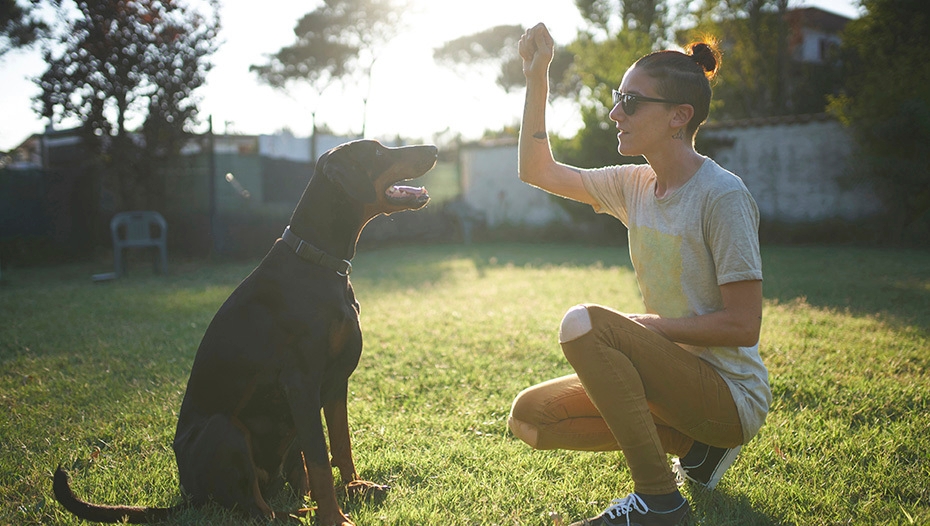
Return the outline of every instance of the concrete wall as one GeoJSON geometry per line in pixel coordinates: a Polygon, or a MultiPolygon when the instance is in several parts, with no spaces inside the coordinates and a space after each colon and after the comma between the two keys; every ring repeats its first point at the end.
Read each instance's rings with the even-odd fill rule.
{"type": "Polygon", "coordinates": [[[530,186],[519,180],[517,169],[517,146],[515,142],[510,141],[501,143],[486,145],[465,145],[460,149],[461,181],[464,201],[472,207],[484,213],[488,227],[504,225],[535,226],[543,226],[551,223],[568,221],[568,215],[553,199],[550,194],[530,186]]]}
{"type": "Polygon", "coordinates": [[[826,116],[809,116],[754,120],[708,126],[699,132],[701,140],[712,139],[715,144],[712,156],[720,165],[741,177],[753,195],[759,207],[762,219],[797,223],[836,219],[852,220],[866,217],[880,211],[880,203],[868,187],[851,182],[853,141],[847,130],[837,121],[826,116]]]}

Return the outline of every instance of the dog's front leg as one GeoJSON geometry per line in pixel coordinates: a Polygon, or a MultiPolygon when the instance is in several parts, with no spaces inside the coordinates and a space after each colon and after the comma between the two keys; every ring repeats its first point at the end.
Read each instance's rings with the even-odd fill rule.
{"type": "Polygon", "coordinates": [[[317,522],[322,526],[353,526],[352,522],[343,513],[336,499],[332,470],[328,457],[322,420],[319,390],[306,387],[320,385],[319,379],[309,378],[297,371],[291,371],[282,376],[290,408],[297,431],[297,440],[304,457],[311,494],[317,505],[317,522]]]}
{"type": "MultiPolygon", "coordinates": [[[[376,496],[387,491],[389,487],[360,479],[355,468],[352,452],[347,412],[347,396],[341,396],[324,404],[324,412],[329,435],[333,466],[338,468],[347,492],[350,496],[359,495],[376,496]]],[[[348,393],[346,388],[342,393],[348,393]]]]}
{"type": "Polygon", "coordinates": [[[323,408],[329,435],[330,450],[332,457],[332,465],[339,469],[343,484],[348,484],[358,479],[351,450],[351,442],[347,412],[347,399],[341,396],[326,403],[323,408]]]}

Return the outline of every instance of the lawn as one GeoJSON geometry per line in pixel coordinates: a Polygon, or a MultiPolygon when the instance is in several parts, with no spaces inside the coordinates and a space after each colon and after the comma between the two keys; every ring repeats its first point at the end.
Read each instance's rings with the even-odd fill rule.
{"type": "MultiPolygon", "coordinates": [[[[350,384],[350,416],[358,468],[363,477],[393,486],[386,498],[378,502],[343,501],[344,506],[361,525],[556,525],[552,512],[569,521],[594,514],[633,488],[619,453],[535,452],[510,435],[505,422],[513,396],[527,385],[570,372],[557,344],[557,328],[564,310],[579,302],[597,302],[632,312],[642,308],[626,249],[568,245],[488,245],[401,247],[359,253],[352,277],[361,306],[365,351],[350,384]]],[[[699,525],[930,524],[930,252],[828,247],[764,248],[765,302],[761,352],[769,367],[775,400],[767,423],[713,493],[686,488],[699,525]]],[[[255,263],[173,262],[168,277],[153,275],[146,266],[136,265],[125,280],[93,284],[89,277],[106,266],[86,263],[43,269],[5,270],[0,301],[0,524],[78,524],[51,497],[51,475],[58,462],[70,470],[77,493],[100,503],[168,505],[180,502],[171,440],[194,352],[214,312],[255,263]]],[[[237,518],[214,508],[179,513],[175,524],[235,524],[237,518]]],[[[297,499],[282,497],[275,507],[301,504],[297,499]]]]}

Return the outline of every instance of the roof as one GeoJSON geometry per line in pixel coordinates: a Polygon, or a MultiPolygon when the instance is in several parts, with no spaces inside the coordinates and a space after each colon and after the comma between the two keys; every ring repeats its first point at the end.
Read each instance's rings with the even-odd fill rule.
{"type": "Polygon", "coordinates": [[[780,125],[804,124],[812,122],[822,122],[837,121],[835,117],[827,113],[819,113],[815,114],[788,115],[780,116],[750,118],[716,122],[709,122],[701,127],[705,130],[715,130],[739,128],[759,127],[780,125]]]}

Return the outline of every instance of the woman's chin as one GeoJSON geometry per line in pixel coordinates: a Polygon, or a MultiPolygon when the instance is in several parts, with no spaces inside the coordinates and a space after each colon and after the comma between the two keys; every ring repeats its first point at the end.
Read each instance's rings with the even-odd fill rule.
{"type": "Polygon", "coordinates": [[[627,157],[634,157],[640,155],[638,152],[636,152],[627,145],[620,143],[618,146],[617,150],[620,155],[627,157]]]}

